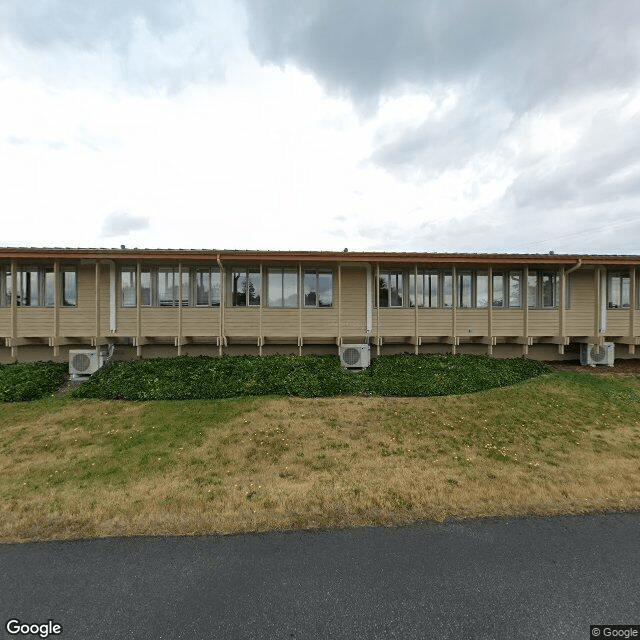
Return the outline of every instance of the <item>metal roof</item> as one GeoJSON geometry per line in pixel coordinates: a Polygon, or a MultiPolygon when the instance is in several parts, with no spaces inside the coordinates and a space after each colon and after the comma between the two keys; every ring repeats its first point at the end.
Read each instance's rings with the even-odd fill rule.
{"type": "Polygon", "coordinates": [[[291,261],[344,262],[426,263],[511,264],[540,264],[575,265],[580,259],[583,265],[640,265],[640,255],[594,254],[516,253],[408,252],[342,251],[294,251],[207,249],[168,249],[164,248],[148,249],[122,247],[118,248],[27,247],[0,247],[0,260],[49,259],[183,259],[219,259],[223,261],[262,261],[266,262],[291,261]]]}

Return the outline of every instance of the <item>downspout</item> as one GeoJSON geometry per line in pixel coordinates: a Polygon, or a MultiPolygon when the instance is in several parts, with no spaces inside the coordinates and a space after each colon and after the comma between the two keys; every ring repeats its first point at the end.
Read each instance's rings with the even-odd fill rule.
{"type": "Polygon", "coordinates": [[[372,330],[373,297],[372,296],[372,269],[370,263],[366,263],[365,267],[366,269],[367,286],[366,290],[367,310],[366,324],[367,340],[368,345],[370,335],[372,330]]]}
{"type": "Polygon", "coordinates": [[[219,269],[220,277],[220,311],[219,334],[219,355],[221,356],[223,352],[224,340],[224,310],[226,302],[225,299],[226,286],[223,265],[220,258],[220,253],[217,253],[216,258],[219,269]]]}
{"type": "Polygon", "coordinates": [[[582,265],[582,258],[579,258],[577,264],[576,264],[569,269],[565,271],[565,276],[580,268],[582,265]]]}
{"type": "Polygon", "coordinates": [[[114,260],[101,260],[101,264],[108,264],[110,269],[109,294],[109,330],[111,334],[115,333],[117,328],[116,315],[116,265],[114,260]]]}

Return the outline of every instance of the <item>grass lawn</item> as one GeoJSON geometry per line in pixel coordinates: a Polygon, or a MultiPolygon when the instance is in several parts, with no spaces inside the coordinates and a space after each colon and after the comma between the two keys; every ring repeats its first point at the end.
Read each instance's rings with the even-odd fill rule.
{"type": "Polygon", "coordinates": [[[640,509],[640,377],[628,376],[555,373],[514,386],[461,395],[422,398],[359,396],[328,398],[255,397],[234,399],[130,402],[49,397],[32,403],[0,405],[0,541],[142,534],[194,534],[405,523],[424,519],[500,515],[576,513],[603,509],[640,509]]]}

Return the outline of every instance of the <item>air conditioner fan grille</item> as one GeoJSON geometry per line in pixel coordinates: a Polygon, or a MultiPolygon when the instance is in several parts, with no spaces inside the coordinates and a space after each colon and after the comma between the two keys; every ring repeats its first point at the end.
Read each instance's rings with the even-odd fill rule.
{"type": "Polygon", "coordinates": [[[349,347],[343,350],[343,360],[347,366],[353,366],[359,364],[361,360],[361,353],[357,348],[349,347]]]}
{"type": "Polygon", "coordinates": [[[72,358],[72,365],[75,370],[80,372],[85,371],[89,369],[91,365],[91,358],[87,354],[83,353],[75,354],[72,358]]]}

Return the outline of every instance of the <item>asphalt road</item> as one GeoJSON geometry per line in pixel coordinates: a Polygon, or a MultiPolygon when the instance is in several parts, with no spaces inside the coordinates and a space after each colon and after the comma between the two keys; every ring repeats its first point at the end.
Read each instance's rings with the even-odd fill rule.
{"type": "Polygon", "coordinates": [[[423,524],[401,528],[370,528],[336,531],[188,538],[138,538],[8,545],[0,545],[0,638],[40,637],[8,634],[4,624],[12,617],[26,623],[45,623],[49,618],[62,626],[62,634],[49,638],[78,639],[236,639],[393,638],[520,639],[589,639],[589,624],[640,624],[640,513],[574,517],[509,519],[423,524]]]}

